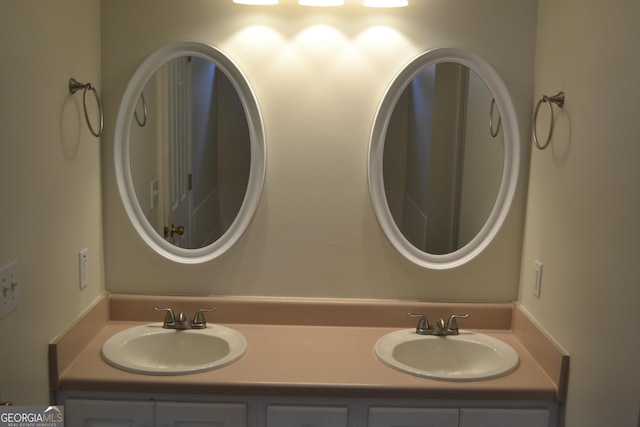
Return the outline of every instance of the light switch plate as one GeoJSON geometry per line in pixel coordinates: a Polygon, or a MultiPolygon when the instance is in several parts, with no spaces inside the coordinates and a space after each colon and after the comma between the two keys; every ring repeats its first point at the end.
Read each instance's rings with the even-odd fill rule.
{"type": "Polygon", "coordinates": [[[84,249],[79,252],[79,283],[80,289],[84,289],[88,285],[89,281],[88,274],[89,276],[88,269],[88,249],[84,249]]]}
{"type": "Polygon", "coordinates": [[[14,261],[0,269],[0,319],[5,317],[19,306],[20,300],[20,288],[18,270],[18,262],[14,261]]]}
{"type": "Polygon", "coordinates": [[[542,280],[543,265],[541,261],[535,260],[534,263],[534,283],[533,294],[536,298],[540,299],[542,280]]]}

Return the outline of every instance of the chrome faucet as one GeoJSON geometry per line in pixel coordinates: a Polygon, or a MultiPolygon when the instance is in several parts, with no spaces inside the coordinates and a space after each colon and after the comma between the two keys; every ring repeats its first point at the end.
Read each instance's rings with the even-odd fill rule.
{"type": "Polygon", "coordinates": [[[217,310],[214,308],[202,308],[197,310],[195,315],[193,321],[189,320],[184,312],[180,312],[177,317],[174,315],[174,311],[170,308],[166,308],[152,307],[156,311],[162,311],[166,312],[163,324],[163,328],[168,329],[184,330],[191,329],[202,329],[206,328],[206,323],[203,312],[211,312],[217,310]]]}
{"type": "Polygon", "coordinates": [[[416,333],[420,335],[433,335],[437,336],[458,335],[459,333],[456,318],[468,318],[469,314],[462,315],[456,314],[451,315],[447,324],[445,326],[445,322],[443,318],[438,319],[433,327],[429,324],[428,320],[424,314],[406,313],[410,317],[415,317],[419,318],[419,322],[416,328],[416,333]]]}
{"type": "Polygon", "coordinates": [[[182,330],[191,329],[192,325],[191,321],[187,318],[185,313],[184,312],[180,312],[177,317],[175,323],[175,329],[182,330]]]}

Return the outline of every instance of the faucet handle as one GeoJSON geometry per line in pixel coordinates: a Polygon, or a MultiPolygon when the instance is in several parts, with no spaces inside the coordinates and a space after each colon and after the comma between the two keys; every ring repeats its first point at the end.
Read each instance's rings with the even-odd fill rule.
{"type": "Polygon", "coordinates": [[[195,329],[202,329],[206,328],[206,322],[203,313],[216,311],[216,308],[201,308],[196,311],[196,312],[194,316],[194,319],[192,323],[192,328],[195,329]]]}
{"type": "Polygon", "coordinates": [[[408,318],[409,317],[415,317],[419,318],[419,322],[417,327],[416,328],[416,333],[423,335],[427,334],[432,331],[428,321],[428,320],[424,314],[421,314],[407,313],[408,318]]]}
{"type": "Polygon", "coordinates": [[[447,328],[449,331],[453,331],[457,332],[458,328],[456,318],[468,318],[469,314],[460,315],[458,314],[452,314],[449,319],[447,328]]]}
{"type": "Polygon", "coordinates": [[[164,308],[154,307],[152,308],[156,311],[164,311],[166,312],[163,326],[165,328],[170,328],[175,327],[176,323],[175,320],[175,316],[173,310],[170,308],[164,308]]]}

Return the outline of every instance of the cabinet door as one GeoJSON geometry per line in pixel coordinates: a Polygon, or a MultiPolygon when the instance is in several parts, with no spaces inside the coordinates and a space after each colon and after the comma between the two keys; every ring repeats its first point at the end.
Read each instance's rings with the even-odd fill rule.
{"type": "Polygon", "coordinates": [[[348,423],[348,407],[310,406],[268,405],[266,427],[347,427],[348,423]]]}
{"type": "Polygon", "coordinates": [[[414,408],[370,407],[369,412],[368,427],[458,427],[459,410],[456,408],[414,408]]]}
{"type": "Polygon", "coordinates": [[[156,427],[207,427],[212,426],[219,427],[246,427],[247,423],[247,408],[246,404],[238,403],[199,403],[177,402],[156,402],[156,427]]]}
{"type": "Polygon", "coordinates": [[[549,409],[476,409],[466,408],[460,410],[460,427],[548,427],[550,414],[549,409]]]}
{"type": "Polygon", "coordinates": [[[154,403],[147,401],[117,401],[101,400],[79,399],[67,399],[64,404],[65,416],[65,427],[154,427],[154,403]]]}

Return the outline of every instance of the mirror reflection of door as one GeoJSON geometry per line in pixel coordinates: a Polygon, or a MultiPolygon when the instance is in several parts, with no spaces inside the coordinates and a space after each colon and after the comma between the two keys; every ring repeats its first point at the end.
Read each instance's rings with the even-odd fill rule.
{"type": "MultiPolygon", "coordinates": [[[[199,248],[207,246],[220,238],[232,224],[243,203],[248,181],[251,155],[250,138],[247,119],[242,103],[233,85],[223,71],[214,63],[198,57],[182,56],[165,63],[148,82],[143,92],[148,111],[147,125],[143,128],[135,120],[132,124],[130,151],[132,176],[138,200],[147,219],[156,231],[172,244],[184,248],[199,248]]],[[[141,106],[136,110],[141,114],[141,106]]]]}
{"type": "Polygon", "coordinates": [[[421,251],[433,254],[445,254],[453,252],[469,243],[480,231],[492,211],[500,185],[504,158],[502,133],[493,139],[489,130],[489,111],[492,95],[482,80],[465,66],[447,62],[426,67],[414,77],[399,98],[390,119],[385,140],[383,165],[384,183],[388,206],[396,224],[408,241],[421,251]]]}
{"type": "Polygon", "coordinates": [[[160,117],[166,117],[168,131],[163,139],[163,169],[168,172],[162,175],[165,176],[163,204],[162,208],[165,230],[170,229],[165,234],[165,238],[178,247],[187,248],[191,247],[193,232],[193,216],[191,190],[189,183],[191,166],[191,118],[192,104],[191,93],[192,79],[191,66],[192,62],[190,57],[181,57],[167,64],[166,68],[167,78],[166,93],[167,103],[160,103],[165,113],[160,117]]]}

